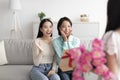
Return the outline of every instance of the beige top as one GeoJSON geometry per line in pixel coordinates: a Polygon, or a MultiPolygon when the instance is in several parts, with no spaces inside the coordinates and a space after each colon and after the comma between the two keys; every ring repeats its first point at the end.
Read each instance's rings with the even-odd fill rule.
{"type": "Polygon", "coordinates": [[[57,71],[57,67],[58,69],[56,62],[56,56],[55,52],[53,48],[52,42],[48,44],[49,43],[47,43],[43,40],[40,38],[39,38],[35,40],[33,48],[33,59],[34,65],[39,66],[39,64],[46,64],[53,63],[53,64],[52,70],[53,68],[56,72],[57,71]]]}

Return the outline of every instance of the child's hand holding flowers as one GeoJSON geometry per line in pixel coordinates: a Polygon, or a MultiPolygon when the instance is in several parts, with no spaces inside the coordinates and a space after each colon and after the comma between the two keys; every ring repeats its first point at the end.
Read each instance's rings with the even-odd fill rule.
{"type": "MultiPolygon", "coordinates": [[[[85,73],[92,71],[93,72],[103,77],[104,79],[105,80],[115,80],[115,79],[114,75],[110,72],[108,68],[105,64],[107,62],[105,56],[105,54],[103,50],[103,45],[102,41],[98,39],[94,39],[92,42],[92,50],[90,51],[87,50],[84,45],[83,45],[79,47],[80,55],[76,58],[74,58],[75,64],[76,62],[76,67],[73,74],[73,80],[86,80],[84,79],[82,74],[85,73]]],[[[70,53],[75,53],[71,51],[70,53]]]]}

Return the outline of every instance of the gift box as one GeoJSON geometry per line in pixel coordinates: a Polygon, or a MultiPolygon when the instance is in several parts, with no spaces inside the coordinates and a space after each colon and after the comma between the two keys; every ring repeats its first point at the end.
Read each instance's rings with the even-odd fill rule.
{"type": "Polygon", "coordinates": [[[59,68],[64,72],[73,70],[74,69],[76,65],[74,61],[75,58],[79,55],[79,51],[78,48],[73,48],[75,49],[71,49],[63,51],[63,53],[59,64],[59,68]]]}

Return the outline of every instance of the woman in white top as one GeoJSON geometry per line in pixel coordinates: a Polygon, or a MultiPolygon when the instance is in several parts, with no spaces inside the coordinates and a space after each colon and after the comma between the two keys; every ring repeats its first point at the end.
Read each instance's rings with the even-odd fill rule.
{"type": "Polygon", "coordinates": [[[30,76],[32,80],[60,80],[59,76],[56,74],[57,68],[56,62],[55,57],[56,59],[56,53],[55,55],[54,49],[52,43],[52,37],[53,23],[52,24],[51,20],[47,19],[43,19],[40,24],[39,27],[38,35],[37,38],[34,43],[33,52],[33,60],[34,64],[32,69],[30,73],[30,76]]]}
{"type": "Polygon", "coordinates": [[[120,8],[119,10],[120,6],[120,0],[109,0],[108,2],[107,13],[108,19],[106,31],[104,35],[102,41],[103,39],[104,46],[103,44],[104,52],[105,50],[107,57],[106,55],[107,61],[107,65],[112,72],[116,75],[117,80],[120,80],[120,8]]]}

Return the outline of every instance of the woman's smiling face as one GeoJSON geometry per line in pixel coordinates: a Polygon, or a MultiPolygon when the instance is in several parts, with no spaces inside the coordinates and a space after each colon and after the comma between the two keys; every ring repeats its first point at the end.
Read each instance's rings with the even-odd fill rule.
{"type": "Polygon", "coordinates": [[[64,32],[66,36],[69,36],[71,34],[72,28],[71,24],[67,21],[63,21],[62,26],[61,24],[60,30],[64,32]]]}
{"type": "Polygon", "coordinates": [[[42,27],[41,29],[40,27],[40,29],[43,34],[43,36],[50,37],[52,33],[53,29],[53,25],[49,22],[48,21],[44,23],[42,27]]]}

